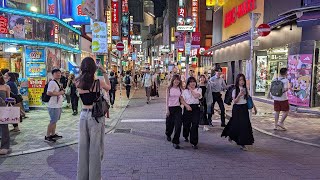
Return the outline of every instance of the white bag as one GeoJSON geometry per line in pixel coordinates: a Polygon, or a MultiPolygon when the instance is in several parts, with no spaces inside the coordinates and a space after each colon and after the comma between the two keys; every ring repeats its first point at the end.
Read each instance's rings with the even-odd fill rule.
{"type": "Polygon", "coordinates": [[[15,124],[20,123],[20,107],[8,106],[1,106],[0,109],[0,124],[15,124]]]}

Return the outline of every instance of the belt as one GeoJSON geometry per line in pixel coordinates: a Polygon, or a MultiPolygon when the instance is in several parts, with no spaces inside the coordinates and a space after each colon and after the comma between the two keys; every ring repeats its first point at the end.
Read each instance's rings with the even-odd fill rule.
{"type": "Polygon", "coordinates": [[[92,109],[82,109],[82,111],[87,112],[92,112],[92,109]]]}

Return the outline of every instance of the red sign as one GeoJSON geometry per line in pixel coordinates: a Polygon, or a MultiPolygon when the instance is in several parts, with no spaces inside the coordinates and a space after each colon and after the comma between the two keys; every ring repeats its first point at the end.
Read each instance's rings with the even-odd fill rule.
{"type": "Polygon", "coordinates": [[[257,31],[260,36],[265,36],[269,35],[271,31],[271,27],[267,24],[262,24],[258,26],[257,31]]]}
{"type": "Polygon", "coordinates": [[[44,79],[38,78],[30,78],[28,82],[28,88],[45,88],[46,82],[44,79]]]}
{"type": "Polygon", "coordinates": [[[122,0],[122,12],[125,13],[129,12],[128,1],[129,0],[122,0]]]}
{"type": "Polygon", "coordinates": [[[200,48],[201,42],[201,33],[199,32],[193,32],[192,35],[192,44],[191,42],[192,48],[200,48]]]}
{"type": "Polygon", "coordinates": [[[86,16],[85,12],[84,14],[82,10],[82,5],[81,4],[77,6],[77,15],[80,16],[86,16]]]}
{"type": "Polygon", "coordinates": [[[224,27],[226,28],[235,23],[237,19],[242,17],[252,11],[256,9],[256,0],[245,0],[245,1],[236,7],[233,8],[225,14],[225,20],[224,27]]]}
{"type": "Polygon", "coordinates": [[[48,7],[48,14],[51,15],[55,15],[55,4],[49,4],[48,7]]]}
{"type": "Polygon", "coordinates": [[[119,36],[120,32],[119,34],[119,23],[112,23],[112,36],[119,36]]]}
{"type": "Polygon", "coordinates": [[[209,49],[209,47],[202,47],[198,49],[198,55],[210,56],[213,55],[213,51],[212,51],[205,53],[203,52],[209,49]]]}
{"type": "Polygon", "coordinates": [[[123,51],[124,49],[124,44],[122,42],[118,42],[116,45],[117,50],[119,51],[123,51]]]}
{"type": "Polygon", "coordinates": [[[178,10],[178,16],[186,17],[186,13],[185,8],[181,7],[179,7],[178,10]]]}
{"type": "Polygon", "coordinates": [[[1,15],[0,18],[0,34],[9,34],[8,27],[8,18],[5,16],[1,15]]]}
{"type": "Polygon", "coordinates": [[[111,4],[112,8],[112,23],[118,23],[119,21],[119,8],[118,4],[119,6],[118,2],[112,2],[112,6],[111,4]]]}

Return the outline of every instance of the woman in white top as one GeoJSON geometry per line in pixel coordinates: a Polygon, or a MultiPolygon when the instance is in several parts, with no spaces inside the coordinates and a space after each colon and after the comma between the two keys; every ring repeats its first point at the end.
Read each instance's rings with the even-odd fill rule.
{"type": "Polygon", "coordinates": [[[203,98],[202,97],[202,90],[201,88],[197,88],[197,83],[195,78],[193,77],[189,77],[187,81],[186,88],[182,93],[182,96],[186,104],[184,108],[184,111],[182,119],[183,119],[183,135],[185,139],[186,142],[189,142],[188,138],[190,133],[190,143],[192,144],[194,149],[198,149],[197,145],[198,143],[198,131],[200,116],[200,103],[199,99],[203,98]]]}
{"type": "MultiPolygon", "coordinates": [[[[247,145],[251,145],[254,143],[254,139],[253,135],[252,128],[249,116],[249,111],[247,101],[248,97],[249,97],[247,88],[246,87],[246,79],[244,75],[242,74],[238,74],[236,81],[235,88],[232,93],[233,100],[232,117],[223,131],[221,136],[228,137],[229,137],[229,142],[234,141],[240,146],[242,150],[247,150],[246,144],[247,145]]],[[[257,110],[255,106],[254,107],[255,115],[257,112],[257,110]]]]}

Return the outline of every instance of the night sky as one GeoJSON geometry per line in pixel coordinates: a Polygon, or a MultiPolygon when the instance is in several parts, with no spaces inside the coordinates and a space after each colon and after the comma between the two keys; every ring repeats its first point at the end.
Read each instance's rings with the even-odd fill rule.
{"type": "Polygon", "coordinates": [[[154,3],[154,13],[156,17],[161,17],[163,14],[163,12],[166,6],[166,0],[152,0],[154,3]]]}

